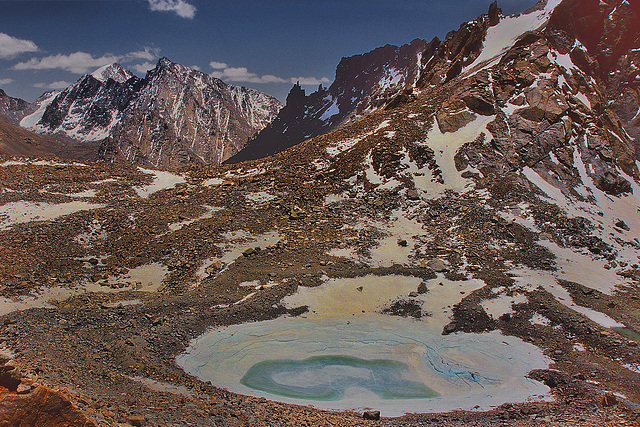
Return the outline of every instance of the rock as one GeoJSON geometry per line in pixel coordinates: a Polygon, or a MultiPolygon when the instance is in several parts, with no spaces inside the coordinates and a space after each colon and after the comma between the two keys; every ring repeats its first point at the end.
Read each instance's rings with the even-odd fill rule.
{"type": "Polygon", "coordinates": [[[537,86],[529,88],[525,91],[526,99],[530,107],[519,110],[519,113],[526,119],[536,122],[540,122],[545,119],[555,123],[570,107],[560,93],[555,92],[554,83],[551,79],[543,79],[539,81],[537,86]]]}
{"type": "Polygon", "coordinates": [[[437,259],[432,259],[428,261],[427,260],[426,266],[433,270],[437,272],[444,272],[448,270],[448,269],[445,263],[441,260],[436,258],[437,259]]]}
{"type": "Polygon", "coordinates": [[[16,393],[19,394],[25,394],[30,392],[31,390],[31,386],[23,383],[19,384],[16,390],[16,393]]]}
{"type": "Polygon", "coordinates": [[[73,427],[97,427],[96,423],[89,419],[72,404],[67,396],[58,391],[53,390],[40,385],[27,394],[18,394],[7,392],[0,392],[0,426],[27,426],[50,427],[58,426],[73,427]]]}
{"type": "Polygon", "coordinates": [[[299,219],[304,218],[308,215],[303,210],[296,206],[292,206],[290,210],[289,218],[292,219],[299,219]]]}
{"type": "Polygon", "coordinates": [[[488,14],[489,20],[489,26],[493,26],[497,25],[500,21],[500,16],[501,10],[497,5],[497,1],[493,1],[490,5],[488,14]]]}
{"type": "Polygon", "coordinates": [[[133,415],[135,416],[131,416],[127,417],[127,422],[131,425],[137,427],[142,427],[146,426],[146,421],[145,417],[133,415]]]}
{"type": "Polygon", "coordinates": [[[365,411],[363,414],[363,419],[368,420],[380,420],[380,411],[365,411]]]}
{"type": "Polygon", "coordinates": [[[404,317],[411,317],[416,319],[420,319],[423,315],[422,310],[422,301],[411,300],[407,300],[399,299],[388,305],[384,307],[381,311],[381,313],[389,315],[404,317]]]}
{"type": "Polygon", "coordinates": [[[252,255],[255,251],[255,249],[253,248],[248,248],[242,253],[244,257],[248,257],[252,255]]]}
{"type": "Polygon", "coordinates": [[[413,189],[407,191],[406,195],[409,200],[420,200],[420,196],[417,190],[413,189]]]}
{"type": "Polygon", "coordinates": [[[609,171],[606,171],[603,176],[598,176],[596,180],[596,186],[609,194],[618,195],[632,192],[632,188],[630,183],[624,178],[617,174],[615,174],[609,171]]]}
{"type": "Polygon", "coordinates": [[[452,133],[462,128],[471,122],[476,119],[477,115],[465,110],[455,114],[444,111],[440,111],[436,116],[437,121],[439,129],[443,133],[452,132],[452,133]]]}
{"type": "Polygon", "coordinates": [[[552,240],[552,236],[548,233],[544,232],[539,235],[539,240],[543,240],[548,241],[552,240]]]}
{"type": "Polygon", "coordinates": [[[607,407],[613,406],[617,404],[618,403],[617,399],[615,395],[611,393],[607,393],[602,396],[601,400],[602,406],[607,407]]]}
{"type": "Polygon", "coordinates": [[[397,245],[401,247],[405,247],[409,244],[408,243],[407,241],[403,239],[399,239],[397,242],[397,245]]]}
{"type": "Polygon", "coordinates": [[[428,292],[428,289],[426,283],[422,282],[418,287],[417,292],[420,294],[424,294],[428,292]]]}
{"type": "Polygon", "coordinates": [[[414,298],[419,296],[419,293],[415,291],[413,291],[409,293],[409,297],[410,297],[414,298]]]}
{"type": "Polygon", "coordinates": [[[220,260],[215,262],[206,268],[205,271],[206,274],[211,275],[223,269],[224,265],[224,263],[220,260]]]}
{"type": "Polygon", "coordinates": [[[356,288],[359,292],[362,292],[363,290],[363,286],[360,286],[356,288]]]}
{"type": "Polygon", "coordinates": [[[507,322],[511,321],[511,317],[512,318],[510,313],[506,313],[499,317],[499,320],[506,322],[507,322]]]}
{"type": "Polygon", "coordinates": [[[478,114],[487,116],[495,114],[495,109],[490,94],[485,93],[476,89],[474,89],[463,95],[462,98],[466,105],[474,112],[478,114]]]}
{"type": "Polygon", "coordinates": [[[0,368],[0,387],[4,387],[10,391],[16,391],[18,386],[20,385],[22,376],[19,370],[11,366],[6,365],[0,368]]]}
{"type": "Polygon", "coordinates": [[[621,229],[626,231],[630,231],[630,229],[628,225],[622,220],[618,220],[615,224],[615,226],[621,229]]]}
{"type": "Polygon", "coordinates": [[[442,335],[448,335],[456,331],[457,325],[454,323],[448,323],[443,329],[442,335]]]}

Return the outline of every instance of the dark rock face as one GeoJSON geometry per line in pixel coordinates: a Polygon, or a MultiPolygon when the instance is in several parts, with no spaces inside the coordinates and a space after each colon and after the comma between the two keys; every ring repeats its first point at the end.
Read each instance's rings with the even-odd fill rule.
{"type": "Polygon", "coordinates": [[[106,137],[117,122],[123,112],[135,97],[137,93],[144,85],[144,81],[134,76],[123,82],[118,82],[109,77],[106,81],[101,81],[92,75],[86,75],[54,98],[44,112],[38,124],[49,133],[62,133],[76,139],[94,141],[106,137]]]}
{"type": "Polygon", "coordinates": [[[328,90],[320,86],[317,91],[307,95],[298,84],[293,87],[287,99],[287,103],[272,123],[251,140],[241,152],[229,159],[228,163],[232,163],[265,157],[284,150],[309,138],[329,132],[340,127],[365,111],[371,111],[411,99],[411,89],[403,95],[404,87],[413,87],[418,79],[421,65],[427,58],[424,53],[428,46],[427,42],[416,39],[409,44],[399,47],[388,45],[364,54],[342,59],[337,67],[335,80],[328,90]]]}
{"type": "MultiPolygon", "coordinates": [[[[415,98],[414,91],[453,80],[459,76],[465,66],[471,64],[479,54],[490,20],[486,14],[476,20],[464,24],[456,31],[449,32],[443,42],[436,37],[430,42],[417,39],[406,45],[399,47],[388,45],[364,54],[342,59],[337,68],[335,80],[328,90],[322,88],[303,98],[298,87],[293,88],[295,103],[288,102],[276,119],[247,144],[243,150],[227,162],[232,163],[264,157],[284,150],[307,139],[330,132],[358,119],[359,115],[396,107],[400,104],[410,102],[415,98]]],[[[487,103],[482,93],[471,93],[464,99],[482,114],[493,114],[493,107],[487,103]]],[[[445,125],[452,129],[459,125],[460,119],[457,124],[445,125]]],[[[496,9],[494,13],[497,20],[500,10],[496,9]]],[[[462,117],[462,122],[469,117],[462,117]]]]}
{"type": "Polygon", "coordinates": [[[13,124],[17,124],[22,117],[28,112],[29,112],[31,107],[29,103],[21,99],[10,97],[0,88],[0,117],[13,124]]]}
{"type": "Polygon", "coordinates": [[[131,163],[157,167],[174,167],[182,164],[195,163],[217,164],[236,153],[250,137],[269,123],[279,111],[281,104],[274,98],[254,90],[228,85],[201,72],[176,64],[164,58],[142,80],[114,64],[83,77],[72,86],[50,100],[40,118],[36,117],[29,120],[35,130],[45,133],[56,134],[60,133],[82,141],[102,141],[98,155],[102,161],[131,163]]]}
{"type": "Polygon", "coordinates": [[[488,16],[489,16],[489,24],[490,26],[494,26],[498,24],[500,20],[501,9],[497,7],[497,1],[493,1],[490,5],[488,16]]]}
{"type": "Polygon", "coordinates": [[[4,362],[0,367],[0,426],[30,426],[51,427],[55,426],[78,427],[94,427],[98,425],[89,419],[78,409],[72,403],[67,396],[60,391],[51,389],[24,378],[18,368],[4,356],[0,354],[0,362],[4,362]]]}

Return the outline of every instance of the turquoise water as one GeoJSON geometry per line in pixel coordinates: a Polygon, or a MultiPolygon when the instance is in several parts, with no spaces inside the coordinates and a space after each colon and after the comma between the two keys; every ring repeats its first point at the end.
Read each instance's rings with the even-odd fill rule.
{"type": "Polygon", "coordinates": [[[633,330],[628,328],[614,327],[613,330],[624,337],[632,340],[639,341],[640,341],[640,334],[639,334],[633,330]]]}
{"type": "Polygon", "coordinates": [[[177,364],[190,374],[232,392],[328,410],[380,410],[383,416],[398,416],[408,413],[444,412],[459,409],[491,409],[504,403],[548,399],[548,387],[527,377],[531,369],[548,369],[549,361],[540,349],[515,337],[505,336],[496,331],[480,334],[459,333],[443,336],[442,329],[450,320],[450,309],[462,296],[482,287],[483,283],[475,280],[454,282],[440,276],[427,282],[429,292],[416,298],[428,315],[419,320],[381,314],[380,310],[390,302],[417,289],[423,279],[403,276],[368,276],[351,279],[329,279],[320,287],[299,289],[297,293],[283,300],[288,307],[309,306],[309,312],[297,317],[285,316],[270,320],[233,325],[208,331],[191,342],[187,351],[176,358],[177,364]]]}
{"type": "Polygon", "coordinates": [[[323,401],[331,401],[343,399],[346,389],[356,387],[369,390],[384,399],[421,399],[435,397],[439,395],[424,384],[408,380],[409,372],[408,366],[400,362],[380,359],[376,360],[368,360],[347,356],[328,355],[311,357],[301,361],[287,360],[268,360],[253,365],[243,377],[241,383],[250,388],[281,396],[323,401]]]}

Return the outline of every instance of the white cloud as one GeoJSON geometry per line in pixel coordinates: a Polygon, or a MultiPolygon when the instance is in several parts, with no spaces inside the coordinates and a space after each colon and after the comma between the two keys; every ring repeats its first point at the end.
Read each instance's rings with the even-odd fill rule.
{"type": "Polygon", "coordinates": [[[12,69],[19,70],[37,70],[60,69],[79,74],[87,73],[105,65],[120,61],[124,57],[115,55],[108,54],[98,58],[94,58],[91,54],[84,52],[77,52],[67,55],[60,54],[48,56],[41,58],[33,58],[28,61],[17,63],[12,69]]]}
{"type": "Polygon", "coordinates": [[[211,61],[210,64],[211,68],[216,69],[224,69],[228,67],[227,63],[211,61]]]}
{"type": "Polygon", "coordinates": [[[36,44],[30,40],[26,40],[13,37],[7,34],[0,32],[0,59],[10,59],[22,53],[37,52],[38,48],[36,44]]]}
{"type": "Polygon", "coordinates": [[[318,85],[322,83],[330,83],[329,79],[325,77],[319,79],[314,77],[299,77],[295,78],[291,77],[290,82],[294,84],[298,82],[302,85],[318,85]]]}
{"type": "Polygon", "coordinates": [[[19,70],[49,70],[56,69],[65,70],[73,73],[80,74],[91,72],[100,67],[111,64],[115,62],[132,62],[140,60],[146,60],[143,64],[132,66],[135,70],[143,72],[156,66],[148,62],[158,58],[159,54],[159,49],[147,47],[143,50],[131,52],[122,55],[106,54],[96,58],[92,54],[80,51],[69,54],[60,54],[52,55],[40,58],[32,58],[28,61],[20,62],[14,65],[12,69],[19,70]]]}
{"type": "Polygon", "coordinates": [[[71,82],[63,81],[54,81],[56,82],[48,83],[36,83],[32,85],[35,87],[47,89],[64,89],[72,85],[72,83],[71,82]]]}
{"type": "Polygon", "coordinates": [[[295,83],[299,81],[301,85],[317,85],[321,83],[327,83],[331,81],[325,77],[320,79],[313,77],[298,77],[284,78],[269,74],[261,75],[251,72],[245,67],[229,67],[226,63],[211,61],[210,66],[215,70],[210,75],[225,81],[234,82],[257,83],[261,84],[272,83],[295,83]]]}
{"type": "Polygon", "coordinates": [[[136,71],[140,73],[145,73],[149,70],[154,68],[155,64],[149,62],[145,62],[145,63],[134,65],[132,68],[136,71]]]}
{"type": "Polygon", "coordinates": [[[174,12],[179,16],[183,18],[192,19],[195,17],[196,8],[192,5],[188,3],[184,0],[148,0],[149,6],[151,11],[163,11],[174,12]]]}
{"type": "Polygon", "coordinates": [[[246,67],[229,67],[219,71],[215,71],[211,74],[212,76],[223,80],[235,82],[264,83],[282,83],[287,82],[287,80],[271,75],[266,75],[260,76],[255,73],[249,72],[246,67]]]}
{"type": "Polygon", "coordinates": [[[192,65],[190,68],[194,70],[201,71],[201,68],[200,67],[196,65],[192,65]]]}
{"type": "Polygon", "coordinates": [[[156,48],[145,47],[144,50],[140,51],[131,52],[126,55],[127,59],[131,60],[136,59],[140,59],[148,61],[152,61],[158,58],[160,50],[156,48]]]}
{"type": "Polygon", "coordinates": [[[13,82],[14,80],[10,78],[3,78],[5,79],[0,79],[0,85],[7,85],[13,82]]]}

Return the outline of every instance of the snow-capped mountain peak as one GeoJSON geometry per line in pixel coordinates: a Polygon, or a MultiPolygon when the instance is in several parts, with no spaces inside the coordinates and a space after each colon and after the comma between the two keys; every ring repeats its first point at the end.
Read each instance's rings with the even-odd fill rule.
{"type": "Polygon", "coordinates": [[[42,99],[31,114],[22,119],[21,126],[40,133],[61,134],[82,141],[102,141],[98,156],[101,160],[130,162],[158,167],[175,166],[184,163],[219,163],[237,152],[249,137],[271,122],[282,105],[274,98],[256,91],[228,85],[201,72],[175,63],[166,58],[161,58],[154,69],[150,70],[144,79],[140,79],[116,63],[103,67],[83,77],[62,92],[42,99]]]}
{"type": "Polygon", "coordinates": [[[110,78],[119,83],[123,83],[130,78],[133,77],[133,73],[125,69],[118,63],[114,63],[112,64],[103,66],[93,72],[91,75],[100,81],[103,82],[107,81],[110,78]]]}

